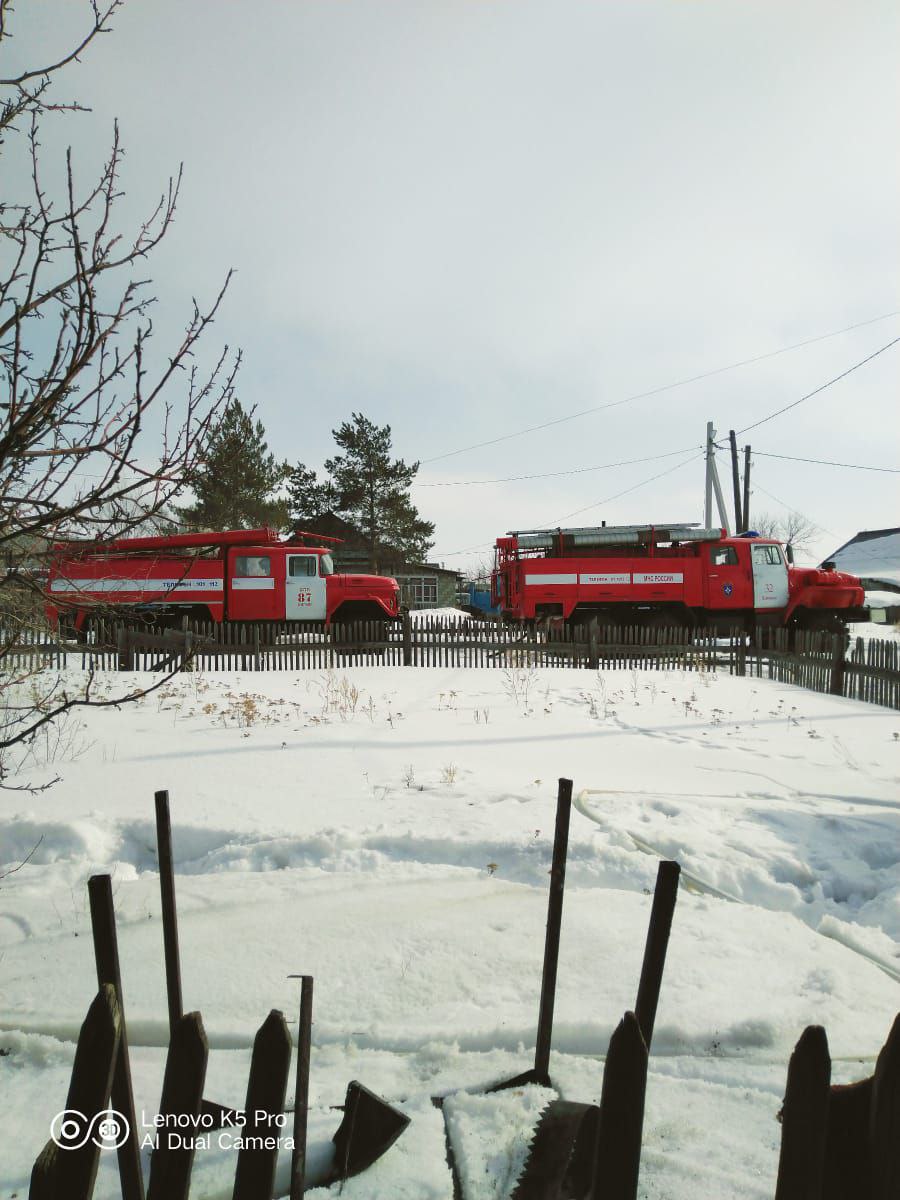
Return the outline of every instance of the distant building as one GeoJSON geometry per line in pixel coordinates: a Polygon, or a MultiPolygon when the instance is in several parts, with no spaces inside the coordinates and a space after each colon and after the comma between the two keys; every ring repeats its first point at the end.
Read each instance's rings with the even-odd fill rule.
{"type": "MultiPolygon", "coordinates": [[[[413,609],[456,607],[460,578],[459,573],[437,564],[413,562],[405,559],[401,552],[390,547],[382,547],[378,575],[396,578],[400,587],[401,605],[413,609]]],[[[324,536],[342,539],[331,551],[336,573],[370,573],[368,552],[364,539],[357,528],[332,512],[303,524],[304,531],[324,536]]]]}
{"type": "Polygon", "coordinates": [[[900,593],[900,527],[880,530],[862,531],[828,557],[827,561],[832,561],[839,570],[846,571],[859,577],[863,587],[867,591],[900,593]]]}

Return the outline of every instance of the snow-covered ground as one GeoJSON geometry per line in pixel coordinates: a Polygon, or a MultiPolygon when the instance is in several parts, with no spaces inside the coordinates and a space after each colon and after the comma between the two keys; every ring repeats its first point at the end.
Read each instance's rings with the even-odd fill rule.
{"type": "Polygon", "coordinates": [[[462,609],[455,607],[445,607],[441,608],[417,609],[411,610],[410,615],[412,622],[418,624],[434,621],[442,621],[457,624],[465,622],[471,619],[469,614],[465,613],[462,609]]]}
{"type": "MultiPolygon", "coordinates": [[[[569,776],[575,784],[551,1074],[564,1097],[597,1102],[609,1036],[635,996],[658,856],[678,858],[693,883],[679,895],[652,1049],[641,1176],[642,1197],[772,1199],[780,1138],[779,1112],[790,1051],[806,1024],[826,1026],[837,1082],[867,1076],[900,1005],[900,713],[773,683],[701,672],[354,668],[329,673],[185,675],[133,706],[79,713],[33,750],[17,782],[60,780],[46,793],[0,792],[0,872],[31,860],[0,883],[0,1199],[25,1195],[31,1166],[65,1097],[77,1030],[96,988],[85,883],[94,872],[112,873],[137,1106],[151,1120],[160,1093],[167,1028],[152,793],[170,790],[186,1009],[201,1010],[212,1049],[205,1095],[242,1107],[253,1033],[273,1006],[295,1024],[300,1001],[295,974],[315,975],[310,1135],[310,1168],[321,1172],[347,1082],[355,1077],[411,1114],[412,1124],[382,1161],[342,1190],[347,1199],[452,1200],[442,1116],[429,1099],[517,1073],[532,1065],[557,780],[569,776]]],[[[467,1200],[508,1197],[545,1094],[526,1091],[498,1097],[459,1096],[445,1107],[467,1200]]],[[[229,1196],[235,1151],[198,1149],[193,1196],[229,1196]]],[[[118,1196],[113,1155],[103,1152],[97,1197],[118,1196]]],[[[101,689],[128,689],[129,677],[107,677],[101,689]]]]}
{"type": "Polygon", "coordinates": [[[856,644],[857,639],[861,638],[865,641],[874,640],[885,640],[896,644],[900,638],[900,630],[896,625],[879,623],[870,621],[862,623],[848,623],[847,628],[852,646],[856,644]]]}

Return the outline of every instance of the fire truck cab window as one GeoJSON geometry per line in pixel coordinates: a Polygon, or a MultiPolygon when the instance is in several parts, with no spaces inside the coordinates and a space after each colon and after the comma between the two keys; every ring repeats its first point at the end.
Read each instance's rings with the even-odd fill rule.
{"type": "Polygon", "coordinates": [[[761,564],[774,565],[781,564],[783,560],[780,547],[773,545],[758,545],[753,547],[753,560],[761,564]]]}
{"type": "Polygon", "coordinates": [[[270,556],[238,556],[235,560],[235,575],[240,578],[253,577],[268,577],[270,573],[270,556]]]}
{"type": "Polygon", "coordinates": [[[712,546],[710,552],[712,565],[719,566],[734,565],[738,565],[738,557],[735,548],[730,546],[712,546]]]}
{"type": "Polygon", "coordinates": [[[317,575],[317,556],[311,555],[303,556],[291,556],[289,559],[289,576],[293,578],[300,577],[308,577],[317,575]]]}
{"type": "Polygon", "coordinates": [[[321,576],[328,576],[334,573],[333,561],[330,554],[324,554],[319,557],[319,572],[321,576]]]}

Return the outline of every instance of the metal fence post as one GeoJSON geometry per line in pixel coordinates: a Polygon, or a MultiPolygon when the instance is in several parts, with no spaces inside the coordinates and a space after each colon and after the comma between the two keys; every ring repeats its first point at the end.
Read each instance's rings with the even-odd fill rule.
{"type": "Polygon", "coordinates": [[[298,1033],[296,1082],[293,1127],[294,1148],[292,1155],[290,1190],[290,1200],[303,1200],[305,1184],[309,1090],[311,1032],[313,991],[313,976],[301,976],[301,996],[298,1033]]]}
{"type": "Polygon", "coordinates": [[[183,1014],[180,962],[178,939],[170,813],[168,791],[163,790],[155,793],[157,840],[162,912],[163,932],[170,1039],[174,1034],[183,1014]]]}
{"type": "Polygon", "coordinates": [[[551,871],[543,971],[535,1055],[535,1073],[540,1079],[549,1080],[549,1066],[563,902],[573,781],[561,778],[559,782],[555,833],[551,871]]]}

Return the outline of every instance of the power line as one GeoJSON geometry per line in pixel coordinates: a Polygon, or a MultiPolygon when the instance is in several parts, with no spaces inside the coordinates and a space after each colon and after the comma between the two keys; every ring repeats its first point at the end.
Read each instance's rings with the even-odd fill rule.
{"type": "MultiPolygon", "coordinates": [[[[570,513],[550,523],[551,527],[558,527],[562,521],[588,510],[610,502],[622,496],[630,493],[703,457],[705,450],[704,450],[663,471],[632,486],[603,499],[598,500],[580,509],[570,513]]],[[[452,557],[491,547],[494,543],[483,543],[452,552],[445,552],[438,555],[439,558],[452,557]]]]}
{"type": "Polygon", "coordinates": [[[736,434],[743,434],[779,416],[820,393],[868,363],[895,345],[900,341],[900,337],[897,337],[841,373],[802,397],[761,419],[737,431],[736,434]]]}
{"type": "Polygon", "coordinates": [[[640,393],[634,394],[610,403],[596,406],[546,422],[473,444],[420,461],[420,465],[431,463],[473,450],[496,444],[539,431],[595,413],[608,410],[640,399],[647,398],[745,366],[754,364],[846,333],[900,315],[900,309],[783,347],[720,367],[640,393]]]}
{"type": "Polygon", "coordinates": [[[495,543],[487,542],[465,548],[451,552],[441,552],[435,556],[442,560],[449,557],[457,556],[468,553],[472,553],[479,550],[492,549],[495,543]]]}
{"type": "Polygon", "coordinates": [[[758,456],[821,465],[828,465],[842,468],[887,473],[900,473],[900,468],[889,468],[847,463],[828,460],[822,460],[764,452],[753,449],[751,453],[754,457],[758,456]]]}
{"type": "MultiPolygon", "coordinates": [[[[686,453],[698,447],[685,447],[678,450],[661,454],[591,466],[544,473],[525,474],[494,479],[476,479],[449,481],[413,481],[413,487],[440,487],[485,486],[520,481],[528,481],[569,476],[660,460],[686,453]]],[[[891,468],[785,455],[753,449],[753,455],[791,461],[850,469],[900,474],[900,468],[891,468]]],[[[717,444],[717,449],[727,449],[726,444],[717,444]]]]}
{"type": "Polygon", "coordinates": [[[691,446],[663,454],[604,464],[547,473],[522,475],[486,480],[468,480],[437,482],[415,482],[413,486],[428,487],[449,487],[486,485],[517,481],[551,478],[586,473],[658,460],[679,455],[700,448],[691,446]]]}
{"type": "Polygon", "coordinates": [[[553,526],[558,526],[561,522],[588,510],[610,502],[632,492],[689,464],[696,461],[704,456],[704,450],[663,471],[613,495],[597,501],[565,515],[552,523],[553,526]]]}
{"type": "Polygon", "coordinates": [[[804,517],[816,525],[818,529],[835,537],[839,536],[829,529],[820,525],[811,518],[805,513],[789,504],[760,485],[757,481],[753,481],[751,490],[757,490],[761,491],[779,504],[789,512],[792,512],[804,517]]]}
{"type": "MultiPolygon", "coordinates": [[[[494,485],[510,482],[555,478],[593,472],[652,461],[656,461],[686,453],[698,447],[685,447],[678,450],[661,454],[591,466],[544,473],[525,474],[494,479],[477,479],[427,482],[415,480],[412,487],[449,487],[494,485]]],[[[900,468],[891,468],[785,455],[753,449],[753,455],[791,461],[884,473],[900,473],[900,468]]],[[[725,443],[717,443],[717,448],[727,450],[725,443]]]]}

